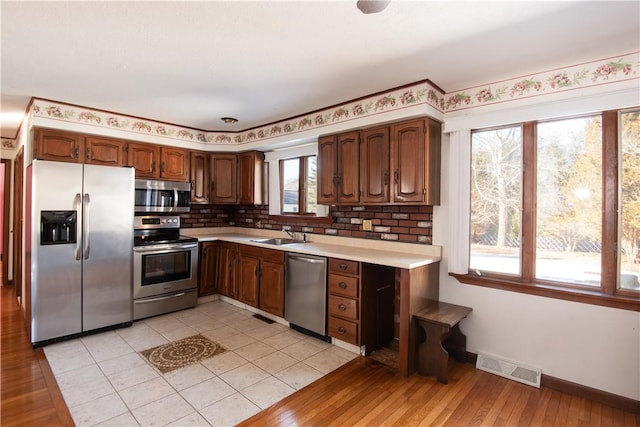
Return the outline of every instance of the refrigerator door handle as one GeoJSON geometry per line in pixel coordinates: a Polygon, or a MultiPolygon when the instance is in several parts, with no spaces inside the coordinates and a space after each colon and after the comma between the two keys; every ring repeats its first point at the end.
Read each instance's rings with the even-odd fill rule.
{"type": "Polygon", "coordinates": [[[90,197],[89,193],[85,193],[83,199],[83,249],[84,259],[87,260],[89,259],[90,251],[90,235],[89,231],[90,221],[90,197]]]}
{"type": "MultiPolygon", "coordinates": [[[[75,260],[80,261],[82,256],[81,248],[82,240],[82,231],[80,231],[78,237],[77,235],[76,246],[74,252],[75,256],[75,260]]],[[[74,210],[79,213],[82,197],[80,193],[76,193],[75,197],[74,198],[74,210]]],[[[78,228],[77,224],[76,223],[76,228],[78,228]]]]}

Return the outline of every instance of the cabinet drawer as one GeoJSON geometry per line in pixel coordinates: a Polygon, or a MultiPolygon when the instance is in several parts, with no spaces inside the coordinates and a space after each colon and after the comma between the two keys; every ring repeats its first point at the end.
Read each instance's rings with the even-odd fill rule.
{"type": "Polygon", "coordinates": [[[359,275],[359,262],[332,258],[330,258],[329,263],[329,271],[333,272],[337,272],[355,275],[359,275]]]}
{"type": "Polygon", "coordinates": [[[328,320],[328,334],[333,337],[352,344],[357,345],[359,344],[358,328],[358,324],[345,320],[331,316],[330,316],[328,320]]]}
{"type": "Polygon", "coordinates": [[[329,315],[333,315],[350,319],[355,320],[359,320],[358,313],[358,301],[353,299],[346,298],[334,295],[329,295],[329,309],[328,311],[329,315]]]}
{"type": "Polygon", "coordinates": [[[329,274],[329,292],[340,295],[353,298],[359,298],[359,279],[355,277],[340,275],[333,273],[329,274]]]}
{"type": "Polygon", "coordinates": [[[240,248],[241,256],[257,258],[271,262],[284,264],[284,256],[285,252],[280,250],[263,248],[255,246],[249,245],[241,245],[240,248]]]}

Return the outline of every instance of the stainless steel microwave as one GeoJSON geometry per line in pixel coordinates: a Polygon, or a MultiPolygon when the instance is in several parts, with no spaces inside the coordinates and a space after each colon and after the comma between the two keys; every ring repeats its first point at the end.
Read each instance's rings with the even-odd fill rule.
{"type": "Polygon", "coordinates": [[[170,212],[174,213],[179,212],[189,212],[190,192],[190,183],[154,180],[136,179],[135,184],[135,212],[170,212]]]}

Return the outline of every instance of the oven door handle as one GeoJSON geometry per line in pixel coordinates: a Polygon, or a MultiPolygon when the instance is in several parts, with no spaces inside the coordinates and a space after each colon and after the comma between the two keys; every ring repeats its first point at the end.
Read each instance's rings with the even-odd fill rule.
{"type": "Polygon", "coordinates": [[[186,249],[190,249],[197,248],[197,243],[190,243],[188,244],[182,244],[160,245],[138,246],[134,247],[134,252],[155,253],[167,253],[178,250],[186,249]]]}
{"type": "Polygon", "coordinates": [[[148,298],[136,300],[134,300],[134,304],[139,304],[155,302],[169,299],[181,297],[185,295],[185,291],[180,293],[172,294],[170,295],[153,298],[148,298]]]}

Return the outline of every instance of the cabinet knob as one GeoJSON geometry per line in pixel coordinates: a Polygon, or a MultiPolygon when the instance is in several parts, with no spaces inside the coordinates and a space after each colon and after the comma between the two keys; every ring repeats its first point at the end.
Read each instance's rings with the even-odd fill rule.
{"type": "Polygon", "coordinates": [[[344,334],[346,333],[346,329],[344,327],[340,326],[339,328],[338,326],[338,331],[340,334],[344,334]]]}
{"type": "Polygon", "coordinates": [[[347,265],[345,263],[341,263],[340,262],[339,267],[341,270],[345,270],[347,269],[347,265]]]}
{"type": "Polygon", "coordinates": [[[345,311],[347,307],[346,305],[341,303],[341,304],[338,305],[338,309],[342,311],[345,311]]]}
{"type": "Polygon", "coordinates": [[[86,160],[91,160],[91,149],[92,148],[88,147],[86,149],[86,160]]]}
{"type": "Polygon", "coordinates": [[[339,282],[338,287],[342,289],[346,289],[347,288],[347,284],[344,282],[339,282]]]}

